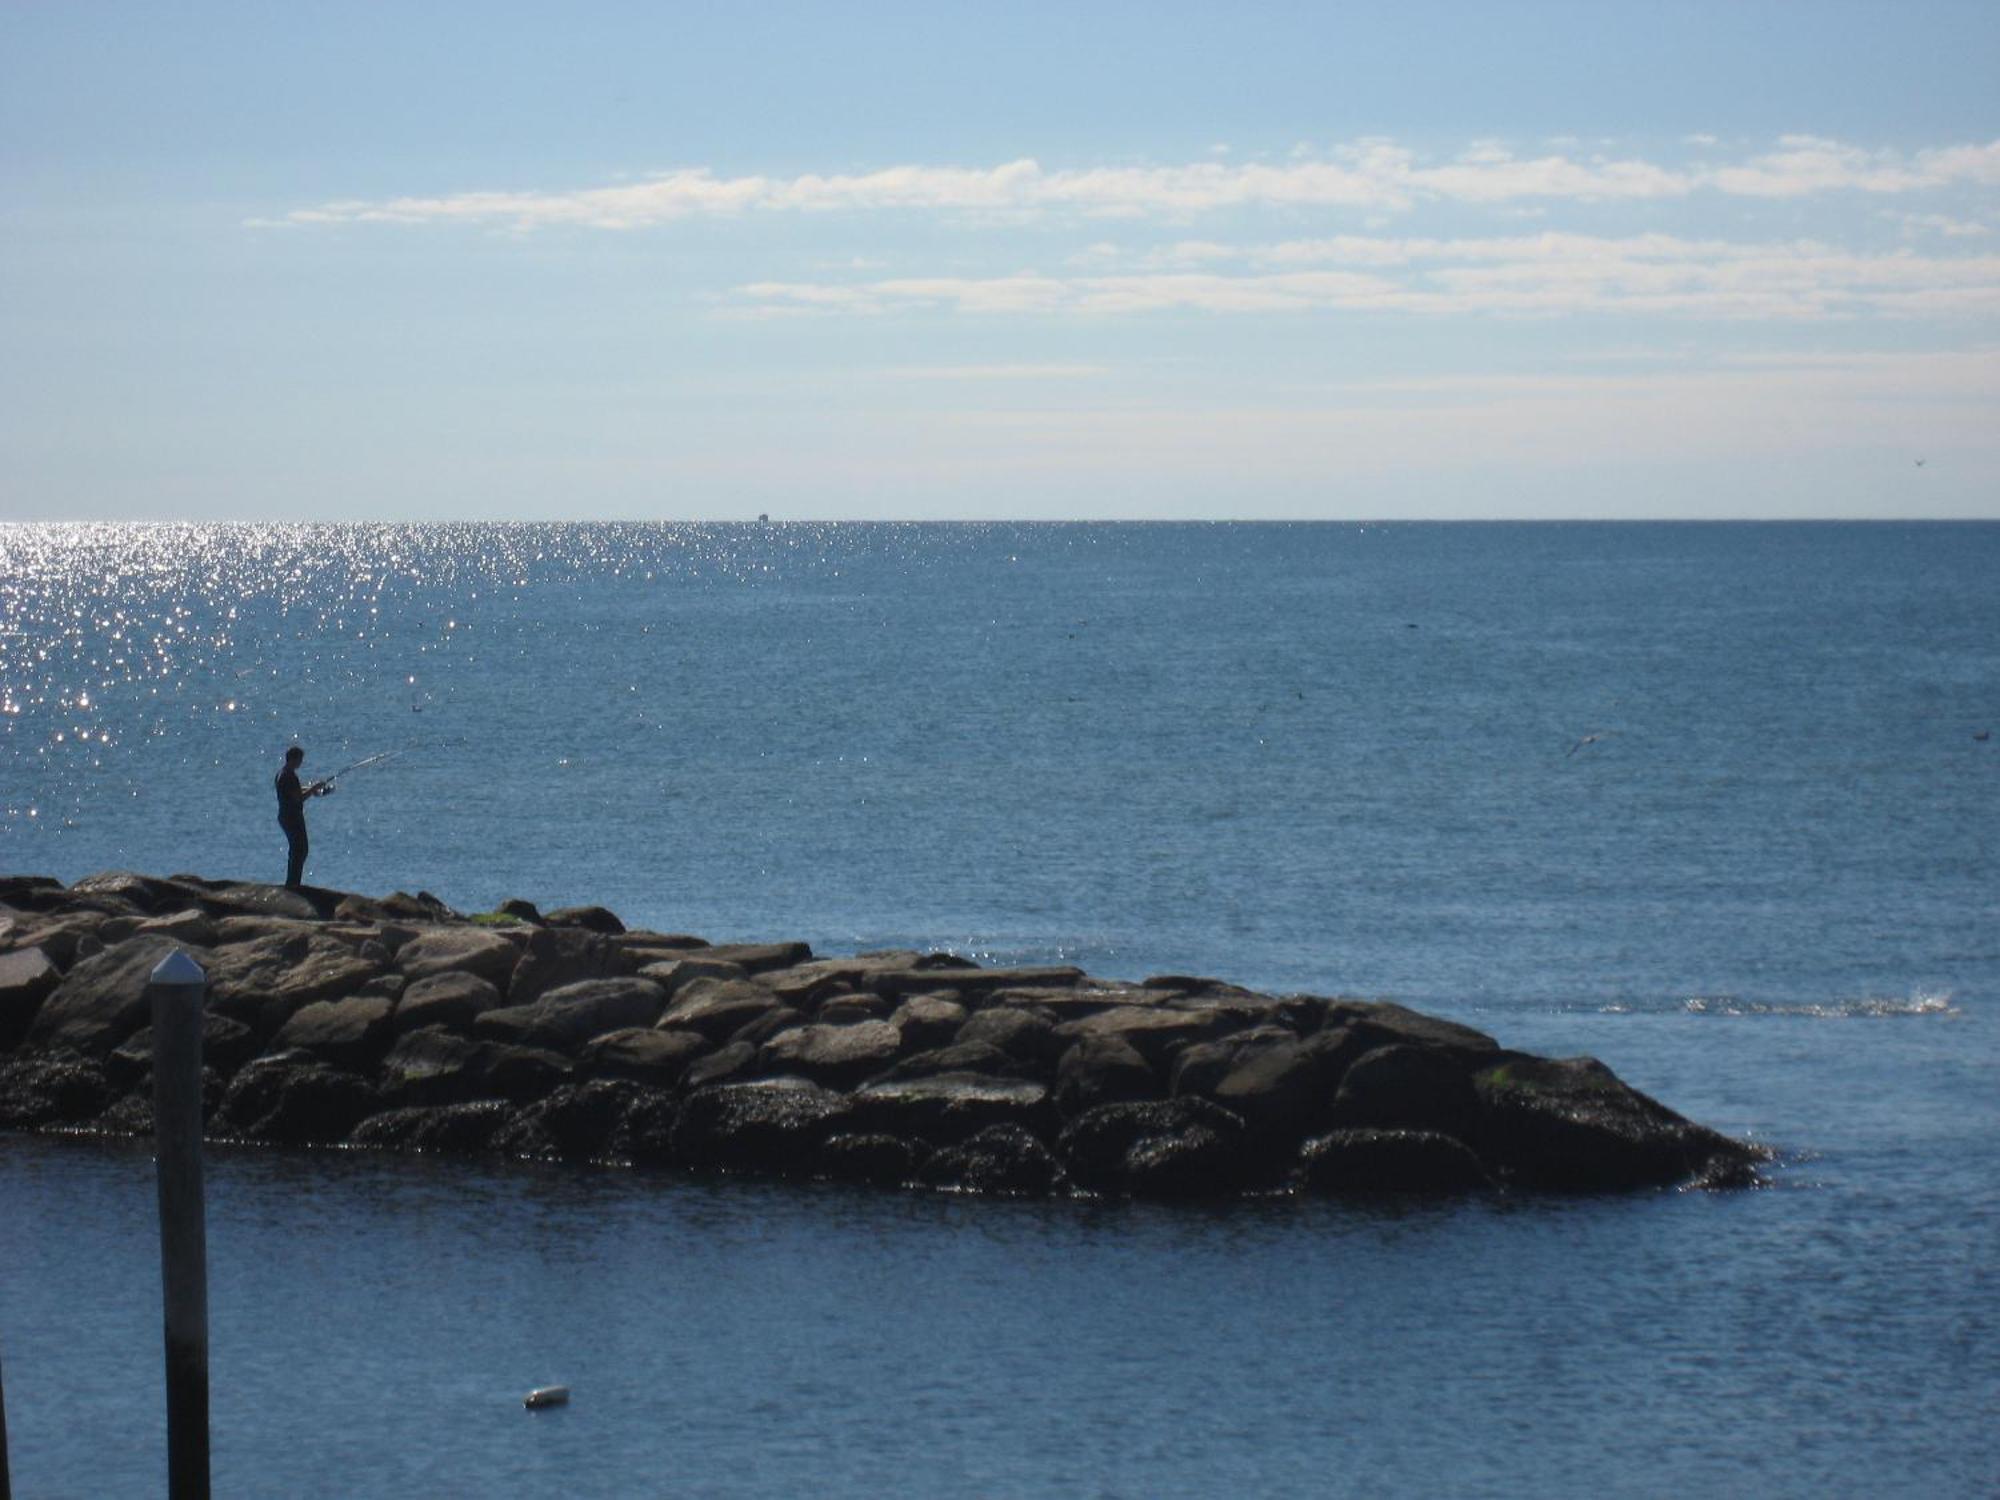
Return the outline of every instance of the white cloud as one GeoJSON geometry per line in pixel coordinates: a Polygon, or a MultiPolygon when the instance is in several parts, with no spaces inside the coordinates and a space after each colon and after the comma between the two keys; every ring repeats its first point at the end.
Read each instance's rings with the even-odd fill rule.
{"type": "Polygon", "coordinates": [[[719,177],[707,168],[684,168],[611,185],[544,192],[476,191],[375,200],[340,200],[294,211],[276,222],[296,225],[490,223],[521,230],[560,226],[631,230],[698,215],[903,211],[947,212],[985,220],[1068,212],[1088,217],[1185,217],[1231,209],[1350,209],[1362,212],[1402,211],[1424,202],[1479,204],[1680,199],[1703,191],[1776,200],[1839,191],[1902,195],[1960,184],[2000,185],[2000,142],[1948,146],[1910,153],[1867,149],[1813,136],[1787,136],[1774,149],[1731,164],[1697,166],[1590,154],[1566,147],[1524,158],[1499,141],[1476,141],[1450,161],[1428,161],[1393,140],[1365,139],[1277,163],[1210,160],[1168,166],[1049,169],[1029,158],[983,167],[907,164],[862,173],[719,177]]]}
{"type": "Polygon", "coordinates": [[[1749,243],[1648,234],[1621,238],[1547,234],[1454,240],[1345,236],[1233,248],[1216,242],[1186,241],[1145,258],[1138,269],[1122,274],[901,278],[832,286],[817,283],[763,282],[744,287],[740,294],[758,303],[880,313],[899,309],[991,314],[1126,314],[1186,311],[1217,313],[1330,310],[1545,316],[1611,312],[1733,320],[1816,319],[1870,314],[1916,316],[2000,314],[2000,256],[1863,255],[1809,240],[1749,243]]]}

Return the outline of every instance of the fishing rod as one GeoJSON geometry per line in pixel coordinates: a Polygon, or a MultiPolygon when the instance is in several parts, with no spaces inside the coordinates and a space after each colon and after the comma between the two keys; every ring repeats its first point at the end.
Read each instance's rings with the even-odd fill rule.
{"type": "Polygon", "coordinates": [[[353,771],[407,754],[407,750],[392,750],[377,753],[351,763],[320,779],[313,784],[316,788],[321,787],[330,788],[337,779],[353,771]]]}

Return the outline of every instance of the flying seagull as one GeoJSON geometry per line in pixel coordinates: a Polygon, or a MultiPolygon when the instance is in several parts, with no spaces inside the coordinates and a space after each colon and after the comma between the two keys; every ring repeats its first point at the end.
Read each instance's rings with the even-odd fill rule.
{"type": "Polygon", "coordinates": [[[1925,466],[1926,460],[1922,458],[1919,458],[1914,461],[1916,466],[1921,468],[1925,466]]]}

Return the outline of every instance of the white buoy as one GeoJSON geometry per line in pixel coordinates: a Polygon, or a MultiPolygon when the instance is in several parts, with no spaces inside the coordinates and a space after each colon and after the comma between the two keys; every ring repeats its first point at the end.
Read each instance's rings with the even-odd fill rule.
{"type": "Polygon", "coordinates": [[[524,1399],[524,1406],[529,1409],[538,1409],[556,1406],[567,1405],[570,1394],[568,1386],[556,1385],[534,1389],[524,1399]]]}

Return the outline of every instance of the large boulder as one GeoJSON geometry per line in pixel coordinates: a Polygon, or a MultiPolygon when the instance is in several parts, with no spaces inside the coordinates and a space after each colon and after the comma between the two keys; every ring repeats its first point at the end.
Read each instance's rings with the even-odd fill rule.
{"type": "Polygon", "coordinates": [[[0,1063],[0,1129],[29,1129],[51,1124],[69,1124],[86,1120],[99,1113],[111,1099],[111,1090],[98,1063],[69,1056],[24,1056],[0,1063]]]}
{"type": "Polygon", "coordinates": [[[362,1070],[372,1066],[386,1049],[391,1035],[395,1001],[378,995],[317,1002],[301,1007],[279,1030],[271,1043],[273,1050],[302,1050],[346,1069],[362,1070]]]}
{"type": "Polygon", "coordinates": [[[1231,1026],[1227,1015],[1212,1008],[1183,1009],[1168,1002],[1155,1005],[1122,1005],[1056,1026],[1056,1035],[1066,1041],[1119,1041],[1136,1051],[1155,1067],[1166,1067],[1176,1049],[1210,1039],[1231,1026]]]}
{"type": "Polygon", "coordinates": [[[1120,1037],[1086,1036],[1066,1049],[1058,1065],[1053,1101],[1065,1118],[1073,1119],[1103,1104],[1157,1100],[1162,1094],[1160,1078],[1146,1058],[1120,1037]]]}
{"type": "Polygon", "coordinates": [[[702,978],[681,988],[656,1023],[664,1029],[694,1030],[720,1044],[754,1020],[779,1007],[777,999],[768,989],[747,980],[702,978]]]}
{"type": "Polygon", "coordinates": [[[504,992],[521,952],[514,941],[496,931],[474,927],[451,927],[426,931],[402,946],[395,954],[397,965],[411,982],[453,970],[480,976],[504,992]]]}
{"type": "Polygon", "coordinates": [[[474,1040],[438,1027],[402,1035],[390,1050],[377,1073],[384,1101],[397,1105],[439,1105],[483,1098],[500,1098],[518,1102],[541,1097],[569,1079],[569,1064],[561,1055],[541,1050],[474,1040]]]}
{"type": "Polygon", "coordinates": [[[1309,1049],[1297,1041],[1273,1041],[1239,1050],[1228,1070],[1205,1097],[1244,1120],[1251,1132],[1266,1139],[1297,1141],[1310,1133],[1325,1118],[1330,1102],[1324,1089],[1319,1061],[1309,1049]]]}
{"type": "Polygon", "coordinates": [[[956,1001],[935,993],[912,995],[903,1001],[888,1019],[902,1033],[906,1046],[919,1051],[943,1046],[955,1039],[959,1028],[967,1018],[966,1008],[956,1001]]]}
{"type": "Polygon", "coordinates": [[[384,962],[339,939],[310,928],[216,948],[208,964],[208,1004],[219,1012],[243,1022],[261,1037],[271,1037],[302,1007],[320,1001],[343,998],[355,994],[384,972],[384,962]]]}
{"type": "MultiPolygon", "coordinates": [[[[259,1052],[256,1036],[243,1024],[209,1010],[204,1010],[201,1056],[204,1067],[213,1069],[226,1078],[259,1052]]],[[[135,1087],[149,1076],[152,1065],[153,1031],[150,1025],[140,1030],[106,1057],[104,1064],[106,1076],[117,1088],[135,1087]]]]}
{"type": "Polygon", "coordinates": [[[99,934],[109,919],[104,913],[91,910],[61,909],[42,914],[14,918],[8,938],[9,946],[17,949],[40,947],[58,969],[66,972],[82,959],[102,952],[106,945],[99,934]]]}
{"type": "Polygon", "coordinates": [[[1491,1188],[1492,1180],[1477,1156],[1459,1140],[1439,1132],[1348,1128],[1309,1140],[1300,1152],[1301,1180],[1311,1190],[1340,1195],[1410,1194],[1454,1194],[1491,1188]]]}
{"type": "Polygon", "coordinates": [[[1093,1193],[1146,1197],[1199,1197],[1235,1194],[1263,1184],[1250,1156],[1243,1150],[1245,1131],[1241,1119],[1201,1099],[1185,1096],[1164,1102],[1104,1104],[1085,1112],[1064,1130],[1056,1148],[1073,1183],[1093,1193]]]}
{"type": "Polygon", "coordinates": [[[624,957],[601,931],[581,927],[549,927],[530,930],[507,984],[508,1003],[513,1006],[529,1005],[550,992],[587,980],[622,974],[625,970],[624,957]]]}
{"type": "Polygon", "coordinates": [[[491,1151],[495,1138],[512,1121],[517,1107],[503,1101],[490,1099],[438,1106],[412,1106],[383,1111],[363,1119],[349,1137],[349,1144],[357,1147],[403,1152],[472,1155],[491,1151]]]}
{"type": "Polygon", "coordinates": [[[469,1032],[478,1016],[504,1005],[499,989],[489,980],[473,973],[447,971],[410,982],[403,991],[395,1012],[394,1023],[397,1030],[404,1033],[432,1026],[443,1026],[454,1031],[469,1032]]]}
{"type": "Polygon", "coordinates": [[[916,1174],[919,1152],[908,1142],[884,1132],[857,1133],[850,1132],[832,1135],[823,1143],[814,1157],[813,1175],[838,1181],[893,1186],[910,1181],[916,1174]]]}
{"type": "Polygon", "coordinates": [[[579,1056],[579,1069],[600,1076],[625,1078],[660,1089],[671,1089],[678,1085],[691,1065],[711,1050],[708,1041],[699,1032],[631,1026],[602,1034],[586,1043],[579,1056]]]}
{"type": "Polygon", "coordinates": [[[1752,1179],[1762,1152],[1697,1125],[1619,1080],[1607,1066],[1590,1057],[1555,1060],[1509,1053],[1471,1079],[1478,1113],[1469,1142],[1504,1178],[1519,1186],[1568,1191],[1600,1191],[1665,1186],[1695,1178],[1739,1182],[1752,1179]]]}
{"type": "Polygon", "coordinates": [[[520,1045],[570,1052],[597,1035],[622,1028],[653,1025],[667,1004],[664,991],[651,980],[635,975],[617,978],[583,980],[549,992],[528,1006],[510,1006],[485,1012],[474,1021],[474,1035],[520,1045]]]}
{"type": "Polygon", "coordinates": [[[1022,1062],[1042,1066],[1053,1066],[1070,1044],[1057,1034],[1057,1027],[1048,1017],[1033,1009],[992,1006],[972,1013],[957,1032],[955,1040],[961,1043],[985,1043],[1022,1062]]]}
{"type": "Polygon", "coordinates": [[[527,1104],[493,1139],[493,1148],[509,1155],[585,1160],[603,1157],[640,1087],[625,1079],[591,1079],[558,1088],[543,1099],[527,1104]]]}
{"type": "Polygon", "coordinates": [[[26,1035],[43,1002],[61,984],[61,971],[39,946],[0,954],[0,1051],[13,1049],[26,1035]]]}
{"type": "Polygon", "coordinates": [[[1054,1123],[1046,1087],[1032,1080],[959,1072],[916,1078],[875,1081],[852,1095],[858,1131],[885,1133],[938,1146],[954,1144],[994,1125],[1017,1125],[1041,1135],[1054,1123]]]}
{"type": "Polygon", "coordinates": [[[217,1116],[223,1134],[250,1140],[295,1144],[328,1144],[344,1140],[359,1121],[378,1107],[375,1092],[362,1077],[325,1063],[305,1053],[268,1054],[248,1064],[232,1080],[217,1116]]]}
{"type": "Polygon", "coordinates": [[[1412,1044],[1392,1044],[1371,1049],[1347,1068],[1326,1117],[1337,1127],[1432,1131],[1458,1136],[1466,1130],[1473,1110],[1469,1054],[1412,1044]]]}
{"type": "Polygon", "coordinates": [[[846,1097],[799,1078],[776,1078],[743,1083],[722,1084],[696,1090],[682,1102],[673,1132],[672,1147],[681,1160],[700,1166],[782,1175],[808,1172],[826,1139],[846,1127],[854,1108],[846,1097]]]}
{"type": "Polygon", "coordinates": [[[802,1025],[782,1032],[762,1044],[759,1066],[768,1072],[797,1075],[836,1088],[851,1086],[877,1073],[894,1060],[902,1044],[902,1034],[887,1021],[867,1020],[845,1025],[823,1024],[802,1025]]]}
{"type": "MultiPolygon", "coordinates": [[[[77,963],[42,1003],[27,1031],[27,1044],[36,1049],[63,1048],[101,1058],[150,1022],[149,982],[153,969],[183,945],[162,937],[134,937],[77,963]]],[[[199,964],[210,957],[204,952],[190,954],[199,964]]]]}
{"type": "Polygon", "coordinates": [[[1009,1196],[1045,1196],[1053,1190],[1061,1173],[1057,1162],[1045,1144],[1031,1132],[1016,1124],[990,1126],[958,1144],[937,1149],[924,1163],[918,1178],[926,1186],[946,1190],[1009,1196]]]}

